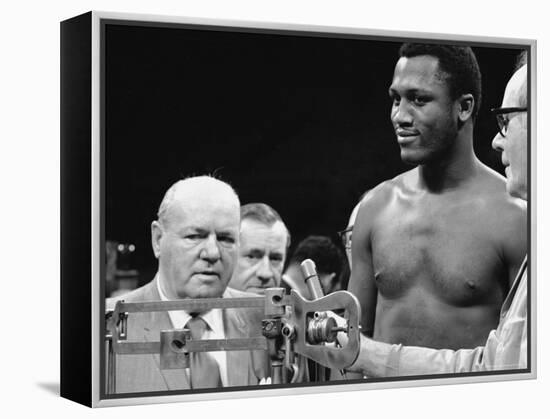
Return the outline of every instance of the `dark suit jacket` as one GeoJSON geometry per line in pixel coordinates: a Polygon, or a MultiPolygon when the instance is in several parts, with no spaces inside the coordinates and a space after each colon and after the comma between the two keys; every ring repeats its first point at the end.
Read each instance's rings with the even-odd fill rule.
{"type": "MultiPolygon", "coordinates": [[[[116,355],[116,393],[163,391],[186,389],[190,387],[185,369],[160,370],[159,354],[147,354],[145,355],[116,355]]],[[[258,350],[254,351],[227,351],[227,364],[228,386],[236,386],[257,385],[260,379],[269,376],[269,358],[266,351],[258,350]]],[[[262,309],[224,309],[223,314],[225,339],[254,337],[261,336],[261,320],[265,317],[262,309]]],[[[128,325],[127,341],[160,341],[160,331],[173,328],[167,312],[148,312],[146,313],[131,313],[128,318],[128,325]]],[[[127,302],[160,301],[156,280],[149,283],[127,294],[106,301],[106,309],[112,309],[118,299],[127,302]]],[[[223,298],[250,297],[255,295],[227,288],[223,298]]]]}

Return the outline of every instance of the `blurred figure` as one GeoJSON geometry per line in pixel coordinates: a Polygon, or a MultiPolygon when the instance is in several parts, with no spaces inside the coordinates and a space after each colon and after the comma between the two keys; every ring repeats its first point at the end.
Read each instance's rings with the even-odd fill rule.
{"type": "Polygon", "coordinates": [[[338,232],[343,244],[348,262],[351,270],[352,266],[352,256],[351,252],[352,238],[352,234],[353,228],[358,211],[360,206],[360,201],[354,207],[350,216],[347,226],[344,230],[338,232]]]}
{"type": "Polygon", "coordinates": [[[278,213],[269,205],[262,203],[249,203],[241,207],[240,243],[237,264],[230,282],[232,288],[261,295],[265,294],[265,289],[279,286],[288,248],[290,244],[290,233],[278,213]]]}
{"type": "Polygon", "coordinates": [[[360,199],[353,209],[350,215],[347,226],[344,230],[337,232],[342,242],[343,247],[344,247],[350,270],[352,269],[352,235],[353,229],[355,222],[362,200],[368,192],[368,191],[362,194],[360,199]]]}
{"type": "Polygon", "coordinates": [[[346,264],[343,253],[333,242],[328,236],[316,236],[312,235],[307,237],[299,243],[291,257],[287,268],[283,276],[283,283],[287,288],[296,290],[303,297],[310,300],[312,297],[306,285],[300,266],[301,262],[306,259],[310,259],[315,262],[319,279],[325,295],[338,290],[345,288],[347,284],[341,284],[347,279],[342,276],[346,272],[344,268],[346,264]]]}
{"type": "Polygon", "coordinates": [[[107,239],[105,248],[106,252],[106,281],[105,285],[106,293],[106,297],[115,297],[123,295],[138,287],[139,282],[139,271],[135,268],[135,254],[136,246],[131,243],[121,243],[107,239]]]}

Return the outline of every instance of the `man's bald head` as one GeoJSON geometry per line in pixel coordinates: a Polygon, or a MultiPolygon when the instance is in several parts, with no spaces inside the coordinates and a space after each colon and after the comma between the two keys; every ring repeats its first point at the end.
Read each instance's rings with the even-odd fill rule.
{"type": "Polygon", "coordinates": [[[167,190],[157,212],[158,221],[166,225],[170,218],[170,210],[175,202],[188,206],[196,206],[200,203],[207,205],[214,205],[223,201],[224,204],[235,204],[238,210],[240,206],[239,198],[233,188],[228,184],[220,180],[205,175],[183,179],[176,182],[167,190]]]}
{"type": "Polygon", "coordinates": [[[219,180],[206,176],[185,179],[177,182],[168,189],[158,210],[158,220],[151,224],[153,252],[159,261],[159,279],[162,291],[170,299],[195,298],[212,298],[221,297],[233,272],[236,261],[239,239],[240,205],[238,197],[231,186],[219,180]]]}

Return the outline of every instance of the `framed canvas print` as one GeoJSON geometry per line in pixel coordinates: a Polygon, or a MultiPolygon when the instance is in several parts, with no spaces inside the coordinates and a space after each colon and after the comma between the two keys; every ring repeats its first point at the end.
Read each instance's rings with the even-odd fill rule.
{"type": "Polygon", "coordinates": [[[102,406],[505,380],[536,378],[535,329],[536,282],[532,268],[536,262],[534,196],[536,40],[470,37],[459,34],[434,34],[191,19],[177,17],[91,12],[61,22],[61,395],[88,406],[102,406]]]}

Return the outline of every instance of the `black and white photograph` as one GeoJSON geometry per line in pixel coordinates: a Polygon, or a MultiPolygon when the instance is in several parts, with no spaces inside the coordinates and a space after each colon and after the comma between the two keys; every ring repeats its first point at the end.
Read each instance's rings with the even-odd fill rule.
{"type": "Polygon", "coordinates": [[[120,417],[221,416],[228,419],[361,416],[418,418],[519,417],[543,411],[546,391],[546,213],[546,185],[547,33],[544,10],[533,1],[440,3],[432,0],[381,2],[287,0],[258,2],[249,0],[70,2],[28,2],[7,5],[3,27],[3,155],[5,250],[4,410],[8,416],[120,417]]]}
{"type": "Polygon", "coordinates": [[[346,385],[376,388],[377,383],[462,378],[478,380],[531,378],[536,356],[531,343],[530,206],[530,110],[532,78],[529,67],[536,53],[533,42],[356,33],[211,25],[87,14],[66,22],[62,39],[62,58],[70,78],[70,46],[79,21],[99,29],[99,223],[99,296],[91,295],[92,305],[99,304],[99,339],[92,340],[92,351],[101,355],[92,372],[99,376],[99,400],[118,401],[135,397],[215,395],[289,388],[345,391],[346,385]]]}

